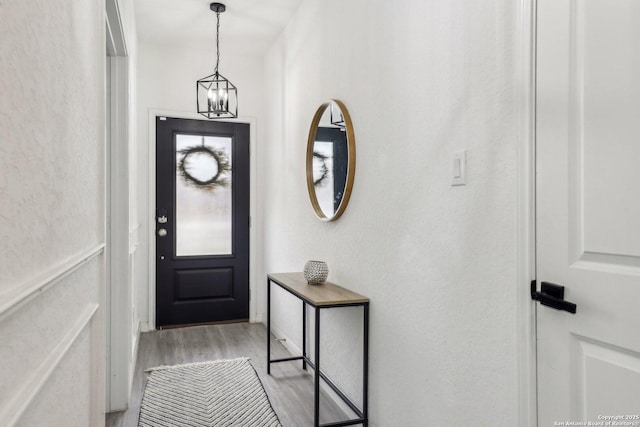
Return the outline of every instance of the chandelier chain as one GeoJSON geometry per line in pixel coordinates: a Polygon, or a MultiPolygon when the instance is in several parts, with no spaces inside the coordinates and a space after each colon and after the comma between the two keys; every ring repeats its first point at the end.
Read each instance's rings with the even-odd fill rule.
{"type": "Polygon", "coordinates": [[[219,40],[220,24],[220,12],[216,10],[216,18],[217,22],[216,31],[216,60],[215,73],[216,77],[218,75],[220,56],[219,40]]]}

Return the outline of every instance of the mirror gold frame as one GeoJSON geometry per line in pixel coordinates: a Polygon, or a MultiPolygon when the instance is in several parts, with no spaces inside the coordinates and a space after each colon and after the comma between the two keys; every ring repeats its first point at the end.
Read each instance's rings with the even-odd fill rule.
{"type": "Polygon", "coordinates": [[[345,210],[349,201],[352,190],[355,174],[356,158],[355,139],[352,121],[349,113],[345,105],[339,100],[332,99],[323,103],[317,110],[310,126],[306,154],[306,165],[307,187],[310,200],[313,208],[317,216],[324,221],[333,221],[339,218],[345,210]],[[318,127],[325,110],[330,107],[332,103],[336,104],[340,109],[344,119],[345,130],[347,135],[347,150],[348,154],[347,171],[344,193],[341,201],[336,211],[331,216],[327,216],[321,207],[316,196],[313,172],[313,168],[314,146],[318,127]]]}

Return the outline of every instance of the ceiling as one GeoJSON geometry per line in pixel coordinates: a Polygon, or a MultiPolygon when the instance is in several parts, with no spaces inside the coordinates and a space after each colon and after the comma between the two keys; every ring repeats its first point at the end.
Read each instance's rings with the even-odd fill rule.
{"type": "MultiPolygon", "coordinates": [[[[209,9],[210,0],[134,0],[138,37],[143,42],[215,50],[215,38],[216,20],[215,13],[209,9]]],[[[220,15],[220,40],[221,56],[230,51],[235,54],[263,55],[282,31],[302,0],[223,0],[227,10],[220,15]]]]}

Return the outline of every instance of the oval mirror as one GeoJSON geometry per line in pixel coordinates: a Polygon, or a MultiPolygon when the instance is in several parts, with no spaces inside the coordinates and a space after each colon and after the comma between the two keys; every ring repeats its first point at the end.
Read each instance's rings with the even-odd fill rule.
{"type": "Polygon", "coordinates": [[[350,116],[344,104],[337,100],[331,100],[322,104],[315,113],[309,132],[306,155],[307,187],[311,203],[315,212],[319,218],[325,221],[332,221],[338,219],[345,210],[349,200],[353,184],[355,172],[355,141],[353,128],[350,116]]]}

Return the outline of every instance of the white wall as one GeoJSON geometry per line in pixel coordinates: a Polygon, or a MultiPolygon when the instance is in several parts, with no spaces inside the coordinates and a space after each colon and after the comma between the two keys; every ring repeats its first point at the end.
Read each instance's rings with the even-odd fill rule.
{"type": "MultiPolygon", "coordinates": [[[[139,252],[145,256],[147,261],[144,267],[137,270],[137,304],[140,317],[143,321],[149,318],[149,287],[156,283],[150,283],[148,259],[149,247],[149,222],[154,220],[154,207],[150,209],[148,198],[150,192],[149,179],[149,115],[151,110],[159,110],[184,114],[196,114],[195,85],[197,80],[212,73],[215,63],[215,43],[208,51],[175,46],[154,44],[140,41],[138,47],[137,109],[138,177],[138,208],[140,225],[139,234],[139,252]]],[[[235,55],[224,49],[220,64],[220,72],[238,87],[239,109],[239,117],[256,119],[256,140],[252,142],[252,156],[258,157],[262,151],[261,145],[263,104],[263,62],[260,57],[235,55]]],[[[255,204],[261,205],[263,180],[258,178],[255,204]]],[[[257,248],[262,246],[261,233],[257,233],[256,240],[250,243],[257,248]]],[[[257,268],[262,279],[262,257],[257,260],[257,268]]],[[[254,227],[260,227],[259,220],[252,223],[254,227]]],[[[257,172],[260,176],[263,172],[260,165],[257,172]]],[[[152,321],[142,327],[154,326],[152,321]]]]}
{"type": "Polygon", "coordinates": [[[0,240],[2,247],[0,268],[0,424],[34,426],[99,425],[104,422],[104,333],[102,303],[104,296],[104,259],[103,255],[105,195],[104,90],[105,41],[104,2],[8,0],[0,4],[0,153],[0,240]]]}
{"type": "MultiPolygon", "coordinates": [[[[378,426],[413,425],[517,425],[516,259],[515,190],[516,137],[514,48],[516,23],[515,3],[510,1],[334,1],[308,0],[303,5],[265,58],[266,94],[266,129],[261,160],[266,166],[264,269],[269,272],[300,271],[308,258],[328,261],[331,280],[371,298],[370,419],[378,426]],[[306,193],[304,156],[308,128],[315,109],[328,97],[343,100],[352,114],[357,144],[356,179],[347,212],[335,224],[316,220],[306,193]],[[467,149],[467,186],[451,187],[450,153],[467,149]]],[[[327,313],[322,338],[325,367],[347,391],[359,401],[359,377],[348,370],[357,368],[360,333],[359,311],[327,313]]],[[[300,346],[299,303],[280,292],[274,292],[274,327],[294,345],[300,346]]]]}

